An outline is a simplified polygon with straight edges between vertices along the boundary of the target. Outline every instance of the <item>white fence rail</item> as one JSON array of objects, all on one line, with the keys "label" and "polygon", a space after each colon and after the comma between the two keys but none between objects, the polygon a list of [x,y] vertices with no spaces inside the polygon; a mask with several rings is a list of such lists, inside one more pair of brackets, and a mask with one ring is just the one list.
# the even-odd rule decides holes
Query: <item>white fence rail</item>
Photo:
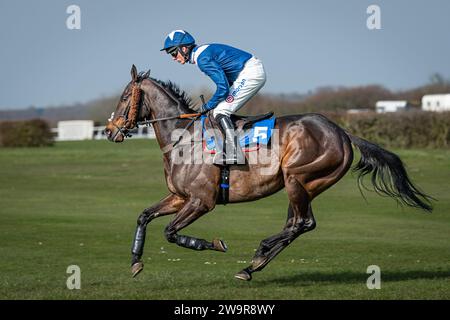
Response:
[{"label": "white fence rail", "polygon": [[[55,136],[55,141],[66,141],[89,140],[103,140],[107,138],[104,132],[105,126],[94,126],[90,128],[91,133],[85,134],[83,136],[85,138],[80,138],[80,136],[77,132],[76,126],[73,126],[69,129],[72,134],[68,134],[68,131],[63,129],[60,125],[58,128],[51,129],[51,130]],[[134,139],[155,139],[155,133],[152,125],[148,126],[142,126],[130,131]],[[87,128],[82,128],[84,134]]]}]

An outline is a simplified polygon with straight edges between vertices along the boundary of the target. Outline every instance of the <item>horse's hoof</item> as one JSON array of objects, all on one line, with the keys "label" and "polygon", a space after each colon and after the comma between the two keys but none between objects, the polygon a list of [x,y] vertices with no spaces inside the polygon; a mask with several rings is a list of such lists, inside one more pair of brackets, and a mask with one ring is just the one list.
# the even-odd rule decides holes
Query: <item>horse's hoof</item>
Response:
[{"label": "horse's hoof", "polygon": [[248,281],[252,280],[252,277],[250,273],[245,270],[243,270],[241,271],[235,275],[235,279],[236,278],[240,280]]},{"label": "horse's hoof", "polygon": [[264,265],[267,259],[266,257],[260,257],[262,256],[255,258],[252,260],[252,264],[250,268],[251,270],[256,271]]},{"label": "horse's hoof", "polygon": [[133,279],[135,277],[143,270],[144,266],[143,262],[139,261],[139,262],[134,263],[131,268],[132,275]]},{"label": "horse's hoof", "polygon": [[214,250],[220,251],[222,252],[226,252],[228,249],[227,245],[222,240],[218,239],[215,239],[212,241]]}]

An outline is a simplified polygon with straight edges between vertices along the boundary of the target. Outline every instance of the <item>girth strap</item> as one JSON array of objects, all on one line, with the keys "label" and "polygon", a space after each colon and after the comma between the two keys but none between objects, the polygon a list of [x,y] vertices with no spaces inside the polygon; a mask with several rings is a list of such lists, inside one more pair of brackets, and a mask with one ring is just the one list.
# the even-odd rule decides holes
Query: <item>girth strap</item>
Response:
[{"label": "girth strap", "polygon": [[221,166],[221,168],[220,190],[219,194],[221,198],[221,203],[225,205],[229,202],[229,196],[230,180],[229,175],[230,177],[230,171],[228,166]]}]

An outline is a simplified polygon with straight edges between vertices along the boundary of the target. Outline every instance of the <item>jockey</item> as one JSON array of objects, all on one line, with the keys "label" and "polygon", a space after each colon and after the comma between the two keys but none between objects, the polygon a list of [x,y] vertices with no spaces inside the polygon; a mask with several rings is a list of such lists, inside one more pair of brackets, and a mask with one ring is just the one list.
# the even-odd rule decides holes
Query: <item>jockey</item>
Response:
[{"label": "jockey", "polygon": [[204,106],[204,110],[213,110],[213,115],[220,128],[224,138],[223,150],[225,155],[219,151],[214,160],[215,164],[229,164],[244,163],[244,157],[237,138],[234,133],[234,126],[229,116],[236,112],[263,87],[266,80],[266,75],[262,62],[251,54],[236,48],[222,44],[212,44],[196,45],[194,38],[185,30],[173,30],[165,39],[164,46],[161,50],[171,55],[174,60],[182,64],[188,63],[197,64],[201,71],[210,77],[217,86],[216,92]]}]

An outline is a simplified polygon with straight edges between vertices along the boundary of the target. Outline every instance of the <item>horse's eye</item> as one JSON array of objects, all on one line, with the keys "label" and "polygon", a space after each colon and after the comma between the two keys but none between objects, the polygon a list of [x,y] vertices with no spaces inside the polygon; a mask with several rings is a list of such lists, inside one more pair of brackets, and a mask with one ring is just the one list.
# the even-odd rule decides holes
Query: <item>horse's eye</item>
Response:
[{"label": "horse's eye", "polygon": [[121,101],[123,101],[123,102],[128,100],[128,99],[130,95],[131,94],[126,94],[128,95],[122,96]]}]

